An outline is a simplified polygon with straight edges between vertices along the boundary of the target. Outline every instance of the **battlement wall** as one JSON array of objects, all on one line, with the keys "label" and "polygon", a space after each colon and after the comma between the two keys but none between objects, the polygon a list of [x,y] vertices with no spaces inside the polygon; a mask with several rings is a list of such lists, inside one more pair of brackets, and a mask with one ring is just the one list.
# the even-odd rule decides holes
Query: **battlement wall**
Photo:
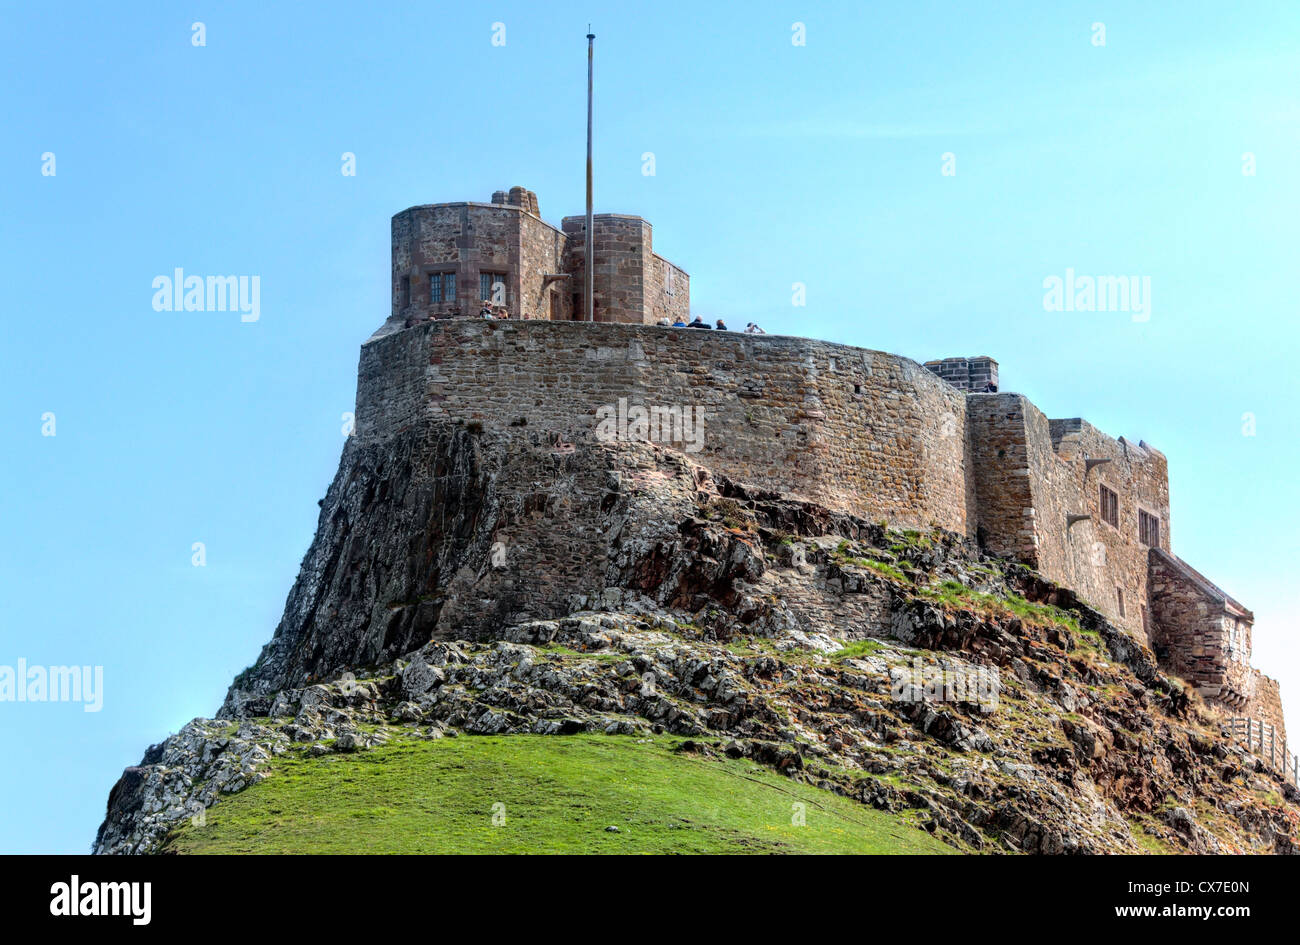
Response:
[{"label": "battlement wall", "polygon": [[[392,217],[392,256],[393,316],[426,317],[456,313],[477,314],[481,299],[480,273],[501,273],[506,286],[505,306],[519,313],[522,220],[529,220],[536,255],[542,255],[544,243],[536,234],[549,234],[557,260],[564,238],[560,232],[515,206],[464,202],[413,207]],[[451,276],[453,290],[433,299],[431,275]]]},{"label": "battlement wall", "polygon": [[701,410],[704,419],[698,440],[653,438],[744,484],[785,492],[838,509],[908,527],[940,526],[965,535],[974,535],[974,494],[966,432],[966,397],[911,360],[889,354],[801,338],[720,333],[635,325],[459,319],[427,323],[370,340],[361,350],[356,435],[381,438],[418,423],[457,422],[523,433],[579,447],[601,441],[612,427],[630,438],[646,438],[629,420],[629,407]]},{"label": "battlement wall", "polygon": [[1250,665],[1253,642],[1253,615],[1198,572],[1166,550],[1151,550],[1150,563],[1150,591],[1153,620],[1151,643],[1161,661],[1179,675],[1193,683],[1202,695],[1232,709],[1237,715],[1248,715],[1244,708],[1255,699],[1258,674]]},{"label": "battlement wall", "polygon": [[1252,695],[1239,714],[1244,717],[1258,720],[1274,728],[1276,746],[1280,757],[1285,747],[1287,753],[1295,753],[1296,749],[1288,743],[1279,682],[1255,669],[1251,669],[1253,678]]},{"label": "battlement wall", "polygon": [[[979,534],[991,552],[1018,557],[1057,582],[1073,588],[1112,621],[1144,637],[1147,633],[1148,546],[1143,542],[1139,519],[1142,512],[1156,518],[1158,547],[1169,549],[1169,496],[1167,463],[1164,455],[1147,446],[1109,437],[1082,420],[1050,420],[1022,394],[970,394],[968,405]],[[1103,509],[1102,486],[1114,496],[1114,504]]]},{"label": "battlement wall", "polygon": [[[652,313],[651,303],[658,298],[660,286],[653,281],[658,274],[652,265],[652,226],[641,217],[622,214],[595,214],[593,218],[592,248],[594,261],[593,276],[593,316],[595,321],[653,324],[659,316]],[[569,216],[562,220],[563,231],[568,238],[566,269],[580,276],[585,272],[585,216]],[[585,311],[585,277],[574,288],[574,301],[578,311]]]}]

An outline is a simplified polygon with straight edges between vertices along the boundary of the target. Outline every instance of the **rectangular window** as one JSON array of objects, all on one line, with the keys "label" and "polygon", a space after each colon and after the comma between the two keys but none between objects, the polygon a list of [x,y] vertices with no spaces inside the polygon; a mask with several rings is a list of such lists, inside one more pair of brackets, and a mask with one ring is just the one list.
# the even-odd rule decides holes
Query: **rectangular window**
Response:
[{"label": "rectangular window", "polygon": [[1122,588],[1116,586],[1118,616],[1122,618],[1126,616],[1125,609],[1124,594]]},{"label": "rectangular window", "polygon": [[1151,547],[1159,547],[1160,541],[1160,519],[1156,516],[1139,509],[1139,539],[1142,544]]},{"label": "rectangular window", "polygon": [[452,272],[436,272],[430,274],[430,303],[451,302],[456,301],[456,274]]},{"label": "rectangular window", "polygon": [[399,308],[407,308],[410,304],[410,279],[409,275],[402,275],[399,281]]},{"label": "rectangular window", "polygon": [[507,304],[505,274],[497,272],[480,272],[480,299],[494,305],[502,305]]},{"label": "rectangular window", "polygon": [[1118,494],[1104,485],[1100,485],[1101,513],[1102,520],[1113,527],[1118,527]]}]

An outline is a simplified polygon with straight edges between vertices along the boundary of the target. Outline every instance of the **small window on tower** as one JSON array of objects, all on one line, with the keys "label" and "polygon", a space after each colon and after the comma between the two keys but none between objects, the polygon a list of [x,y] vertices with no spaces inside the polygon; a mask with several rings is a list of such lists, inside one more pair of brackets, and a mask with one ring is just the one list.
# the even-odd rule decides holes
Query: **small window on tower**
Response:
[{"label": "small window on tower", "polygon": [[436,272],[430,274],[430,299],[431,303],[454,302],[456,298],[456,274],[452,272]]},{"label": "small window on tower", "polygon": [[1158,547],[1160,543],[1160,518],[1143,510],[1139,510],[1139,539],[1141,543],[1150,547]]},{"label": "small window on tower", "polygon": [[402,275],[399,281],[399,308],[407,308],[410,304],[410,279],[409,275]]},{"label": "small window on tower", "polygon": [[1126,617],[1124,595],[1122,588],[1116,586],[1117,602],[1117,608],[1118,614],[1120,618]]},{"label": "small window on tower", "polygon": [[506,291],[505,274],[497,272],[480,272],[480,299],[494,305],[506,305]]},{"label": "small window on tower", "polygon": [[1104,485],[1100,485],[1101,514],[1102,520],[1113,527],[1118,527],[1118,494]]}]

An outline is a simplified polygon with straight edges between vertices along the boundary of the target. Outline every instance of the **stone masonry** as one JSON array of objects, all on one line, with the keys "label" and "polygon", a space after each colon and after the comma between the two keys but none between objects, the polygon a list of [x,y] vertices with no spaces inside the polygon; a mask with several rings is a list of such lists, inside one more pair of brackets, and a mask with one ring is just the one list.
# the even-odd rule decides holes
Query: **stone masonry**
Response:
[{"label": "stone masonry", "polygon": [[[670,435],[656,439],[739,481],[921,530],[936,525],[963,535],[975,534],[965,426],[965,397],[905,357],[804,339],[634,325],[459,319],[430,322],[371,340],[362,348],[356,428],[361,437],[380,436],[419,421],[445,421],[526,431],[561,448],[580,448],[600,441],[598,411],[627,407],[701,409],[698,443]],[[646,439],[629,428],[629,439]]]},{"label": "stone masonry", "polygon": [[[561,230],[541,219],[536,194],[519,186],[492,194],[491,203],[460,202],[415,206],[395,215],[392,221],[392,309],[389,330],[422,320],[477,314],[485,304],[501,317],[565,321],[583,318],[585,281],[585,217],[566,217]],[[598,214],[593,217],[594,320],[653,324],[663,317],[671,321],[689,314],[689,275],[652,251],[652,226],[641,217],[618,214]]]},{"label": "stone masonry", "polygon": [[968,392],[985,392],[990,384],[994,392],[999,388],[998,363],[990,357],[982,356],[969,358],[957,357],[925,362],[925,367],[938,375],[950,384]]}]

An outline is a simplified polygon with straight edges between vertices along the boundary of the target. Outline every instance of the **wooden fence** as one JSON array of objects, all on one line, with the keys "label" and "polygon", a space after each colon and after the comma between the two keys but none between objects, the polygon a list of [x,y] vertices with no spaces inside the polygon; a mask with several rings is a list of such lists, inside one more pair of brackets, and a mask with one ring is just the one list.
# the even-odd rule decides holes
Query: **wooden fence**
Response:
[{"label": "wooden fence", "polygon": [[1300,757],[1290,751],[1286,741],[1278,739],[1273,725],[1258,719],[1232,717],[1225,722],[1225,732],[1234,741],[1242,745],[1293,784],[1300,786]]}]

